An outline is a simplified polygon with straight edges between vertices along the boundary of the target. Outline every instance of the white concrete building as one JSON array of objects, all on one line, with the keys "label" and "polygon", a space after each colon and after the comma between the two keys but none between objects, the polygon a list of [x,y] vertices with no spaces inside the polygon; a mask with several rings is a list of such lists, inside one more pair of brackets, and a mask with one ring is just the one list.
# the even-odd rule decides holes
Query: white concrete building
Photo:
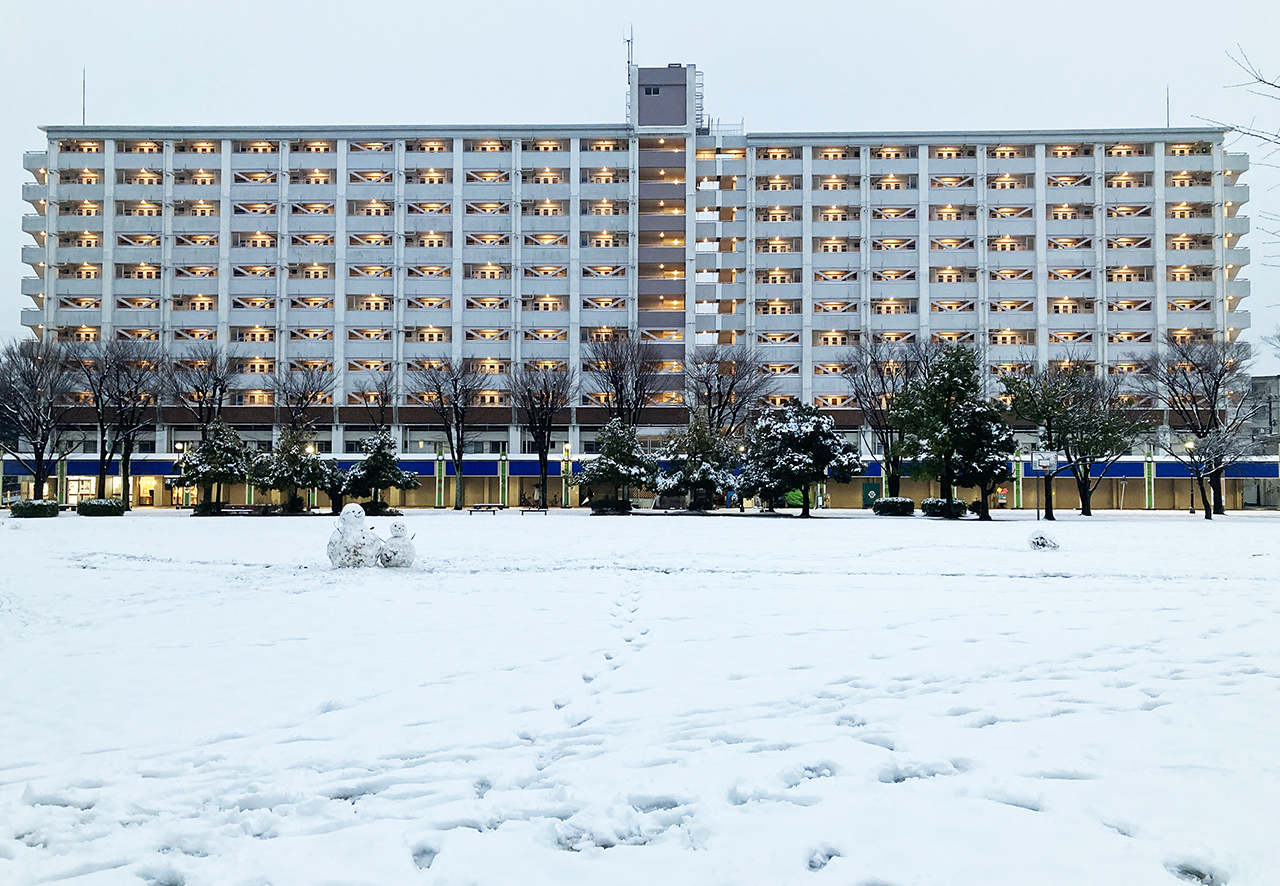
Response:
[{"label": "white concrete building", "polygon": [[[1248,325],[1244,202],[1247,155],[1226,153],[1219,129],[888,133],[860,132],[746,133],[707,124],[695,67],[632,68],[626,123],[588,126],[45,127],[45,147],[25,155],[28,247],[23,323],[38,335],[67,339],[159,337],[178,360],[189,343],[212,338],[235,348],[245,369],[228,415],[267,442],[273,417],[264,374],[310,362],[332,366],[339,380],[326,450],[352,453],[366,432],[360,401],[371,371],[405,372],[427,360],[471,357],[496,374],[482,451],[522,451],[499,377],[513,364],[581,365],[583,343],[623,326],[658,345],[671,383],[650,416],[655,430],[681,421],[679,369],[698,345],[744,343],[759,349],[778,378],[779,392],[833,410],[843,425],[856,425],[839,372],[842,354],[858,340],[942,340],[980,344],[994,372],[1072,356],[1114,373],[1128,370],[1127,355],[1159,347],[1165,335],[1233,338]],[[408,390],[399,430],[406,455],[435,453],[430,418]],[[580,453],[604,414],[588,384],[564,438]],[[158,453],[191,436],[177,417],[157,435]]]}]

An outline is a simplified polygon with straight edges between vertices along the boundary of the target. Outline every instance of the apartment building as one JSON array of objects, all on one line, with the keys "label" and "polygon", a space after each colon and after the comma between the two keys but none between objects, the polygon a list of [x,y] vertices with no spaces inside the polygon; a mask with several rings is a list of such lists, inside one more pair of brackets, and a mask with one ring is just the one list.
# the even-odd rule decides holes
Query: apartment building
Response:
[{"label": "apartment building", "polygon": [[[606,125],[435,127],[45,127],[45,149],[23,155],[34,182],[25,186],[28,276],[22,321],[34,334],[69,341],[121,338],[161,339],[176,360],[195,343],[212,340],[232,347],[243,369],[227,415],[266,447],[276,419],[266,376],[280,369],[322,365],[337,374],[331,426],[322,429],[321,451],[353,453],[370,430],[362,405],[377,373],[405,373],[443,359],[469,358],[495,378],[483,401],[481,453],[519,455],[524,449],[501,378],[520,364],[582,369],[584,345],[624,330],[654,344],[667,384],[655,395],[648,436],[682,421],[680,371],[697,346],[746,344],[758,350],[777,382],[776,397],[816,403],[852,431],[859,423],[840,375],[845,352],[858,341],[948,341],[981,345],[994,374],[1070,357],[1116,374],[1132,370],[1130,356],[1160,347],[1167,333],[1198,339],[1233,338],[1248,326],[1245,235],[1248,155],[1226,153],[1222,129],[873,133],[755,133],[712,125],[703,113],[700,75],[693,66],[630,67],[626,121]],[[433,458],[440,438],[419,393],[406,384],[396,426],[405,456]],[[589,452],[605,410],[588,377],[562,438],[573,453]],[[156,452],[172,452],[195,437],[178,412],[157,432]]]}]

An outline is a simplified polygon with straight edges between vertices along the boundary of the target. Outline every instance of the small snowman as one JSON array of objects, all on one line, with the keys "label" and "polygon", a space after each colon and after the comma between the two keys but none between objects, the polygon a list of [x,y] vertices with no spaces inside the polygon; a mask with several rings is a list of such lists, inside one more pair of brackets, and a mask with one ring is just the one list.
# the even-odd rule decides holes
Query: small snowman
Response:
[{"label": "small snowman", "polygon": [[359,504],[354,503],[344,506],[337,525],[329,541],[327,549],[332,565],[337,568],[358,567],[371,567],[377,564],[378,555],[383,543],[377,534],[364,526],[365,515],[363,508]]},{"label": "small snowman", "polygon": [[412,566],[416,553],[413,543],[407,532],[407,526],[403,521],[397,520],[390,525],[390,537],[383,545],[378,555],[378,561],[381,566],[388,568],[406,568]]}]

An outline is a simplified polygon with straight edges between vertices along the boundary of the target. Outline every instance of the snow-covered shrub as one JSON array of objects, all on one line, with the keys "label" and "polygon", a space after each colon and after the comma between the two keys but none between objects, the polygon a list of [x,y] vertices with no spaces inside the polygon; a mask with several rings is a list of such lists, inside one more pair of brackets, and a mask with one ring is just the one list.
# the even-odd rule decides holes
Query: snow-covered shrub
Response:
[{"label": "snow-covered shrub", "polygon": [[126,510],[122,499],[94,499],[81,501],[77,505],[77,514],[81,516],[122,516]]},{"label": "snow-covered shrub", "polygon": [[13,502],[10,509],[11,516],[17,518],[30,518],[57,517],[59,509],[59,503],[55,500],[25,500]]},{"label": "snow-covered shrub", "polygon": [[912,499],[905,497],[885,497],[875,501],[872,507],[873,513],[879,516],[913,516],[915,509],[915,504]]},{"label": "snow-covered shrub", "polygon": [[629,514],[632,509],[632,501],[614,498],[594,499],[590,503],[592,515],[614,515]]},{"label": "snow-covered shrub", "polygon": [[925,498],[921,504],[921,513],[929,517],[944,517],[949,516],[954,519],[958,519],[964,516],[968,511],[968,507],[962,500],[955,498],[950,499],[950,514],[947,513],[947,500],[939,498]]}]

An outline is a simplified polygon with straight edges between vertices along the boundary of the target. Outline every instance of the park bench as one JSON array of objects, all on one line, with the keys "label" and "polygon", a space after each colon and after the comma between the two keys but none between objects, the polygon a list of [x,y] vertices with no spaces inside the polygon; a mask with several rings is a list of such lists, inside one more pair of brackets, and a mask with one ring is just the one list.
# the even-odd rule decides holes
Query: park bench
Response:
[{"label": "park bench", "polygon": [[522,515],[532,513],[548,514],[548,508],[532,507],[522,507],[520,511]]},{"label": "park bench", "polygon": [[223,505],[219,513],[224,516],[260,516],[266,513],[266,505]]},{"label": "park bench", "polygon": [[481,503],[472,506],[468,510],[470,514],[481,513],[496,513],[500,510],[508,508],[507,506],[497,503]]}]

